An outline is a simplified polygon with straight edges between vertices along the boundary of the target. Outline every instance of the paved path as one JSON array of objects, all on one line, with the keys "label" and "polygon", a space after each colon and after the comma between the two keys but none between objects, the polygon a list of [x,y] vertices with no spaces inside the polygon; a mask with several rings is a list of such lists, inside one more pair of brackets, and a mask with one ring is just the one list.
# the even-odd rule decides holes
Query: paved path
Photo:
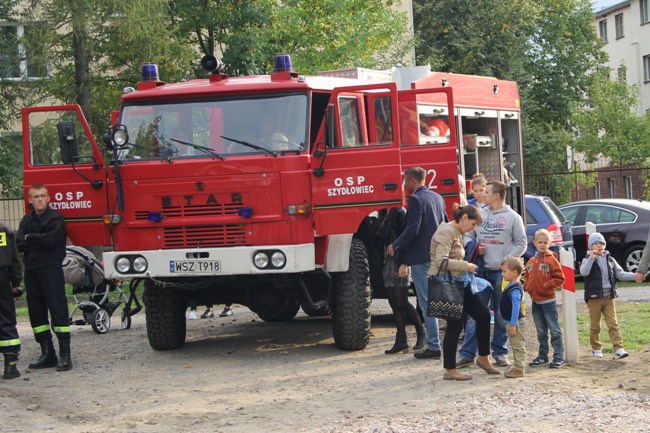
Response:
[{"label": "paved path", "polygon": [[[644,285],[638,285],[640,286],[622,287],[617,289],[618,299],[622,301],[650,301],[650,286]],[[578,289],[576,296],[578,302],[583,302],[583,291]],[[562,300],[562,291],[557,291],[556,298],[560,304]]]}]

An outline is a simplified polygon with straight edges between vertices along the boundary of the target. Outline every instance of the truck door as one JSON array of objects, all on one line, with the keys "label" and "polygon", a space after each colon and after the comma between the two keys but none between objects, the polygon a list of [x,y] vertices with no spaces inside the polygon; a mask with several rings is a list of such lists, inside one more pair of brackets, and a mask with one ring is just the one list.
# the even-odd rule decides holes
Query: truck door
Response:
[{"label": "truck door", "polygon": [[108,214],[106,165],[79,105],[65,105],[64,106],[32,107],[22,109],[22,116],[25,196],[27,206],[29,187],[34,184],[44,184],[48,189],[51,198],[50,206],[62,213],[65,219],[68,235],[74,244],[82,246],[110,245],[109,227],[103,223],[103,217]]},{"label": "truck door", "polygon": [[[333,89],[328,107],[328,112],[312,150],[312,188],[313,210],[317,235],[354,233],[367,215],[379,209],[398,206],[403,203],[403,190],[398,135],[391,133],[393,125],[397,125],[397,94],[394,82]],[[387,95],[383,117],[379,120],[369,114],[368,100],[373,91]],[[377,128],[383,128],[386,132],[381,140],[370,140],[375,137]]]},{"label": "truck door", "polygon": [[400,126],[401,156],[403,167],[421,166],[426,172],[425,185],[430,189],[442,195],[445,200],[448,213],[450,213],[453,203],[459,203],[460,176],[456,139],[457,135],[452,92],[452,88],[438,88],[436,89],[420,89],[404,90],[399,92],[399,116]]}]

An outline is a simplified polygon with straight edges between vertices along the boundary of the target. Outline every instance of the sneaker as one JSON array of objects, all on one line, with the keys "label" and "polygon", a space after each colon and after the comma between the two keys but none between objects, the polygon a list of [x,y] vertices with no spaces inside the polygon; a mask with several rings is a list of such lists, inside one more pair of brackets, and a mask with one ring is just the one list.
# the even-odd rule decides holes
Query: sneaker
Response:
[{"label": "sneaker", "polygon": [[214,318],[214,313],[211,308],[207,308],[205,312],[200,316],[202,318],[200,319],[210,318]]},{"label": "sneaker", "polygon": [[191,310],[188,315],[188,319],[190,320],[194,320],[198,319],[196,310]]},{"label": "sneaker", "polygon": [[414,353],[414,357],[418,359],[428,359],[439,360],[441,357],[441,350],[433,351],[429,349],[427,349],[421,352]]},{"label": "sneaker", "polygon": [[629,353],[622,348],[620,348],[616,350],[614,355],[615,359],[621,359],[629,356]]},{"label": "sneaker", "polygon": [[603,358],[603,354],[602,350],[592,350],[592,357],[594,357]]},{"label": "sneaker", "polygon": [[561,368],[566,366],[564,360],[555,361],[555,360],[551,362],[549,366],[551,368]]},{"label": "sneaker", "polygon": [[533,360],[533,361],[529,363],[529,366],[534,367],[549,365],[549,363],[548,359],[540,358],[542,357],[538,357]]},{"label": "sneaker", "polygon": [[220,313],[220,317],[227,317],[233,315],[233,312],[231,306],[225,306],[223,311]]},{"label": "sneaker", "polygon": [[510,369],[503,374],[507,378],[520,378],[525,376],[524,370],[520,370],[516,368],[512,368]]},{"label": "sneaker", "polygon": [[502,367],[508,366],[510,365],[507,355],[498,355],[493,357],[496,365]]},{"label": "sneaker", "polygon": [[459,368],[464,368],[468,366],[476,364],[474,360],[467,359],[462,357],[458,357],[456,360],[456,368],[461,369]]}]

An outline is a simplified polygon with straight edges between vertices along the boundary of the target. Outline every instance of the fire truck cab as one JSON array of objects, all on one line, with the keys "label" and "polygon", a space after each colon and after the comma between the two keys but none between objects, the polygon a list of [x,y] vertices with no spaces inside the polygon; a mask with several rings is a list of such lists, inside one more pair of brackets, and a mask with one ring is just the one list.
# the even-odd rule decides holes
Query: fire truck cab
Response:
[{"label": "fire truck cab", "polygon": [[[244,304],[266,321],[292,320],[301,307],[309,315],[331,314],[335,344],[343,350],[361,350],[369,342],[371,289],[380,289],[381,264],[377,259],[376,211],[405,204],[402,171],[411,166],[421,166],[428,172],[427,185],[445,197],[448,207],[459,200],[459,164],[469,164],[469,155],[458,155],[456,118],[464,114],[454,104],[452,88],[440,86],[399,90],[394,82],[373,83],[365,80],[300,75],[292,70],[288,55],[276,58],[277,73],[259,76],[229,77],[221,72],[219,62],[210,57],[201,62],[210,70],[207,78],[171,84],[160,81],[156,65],[144,64],[139,85],[125,89],[102,147],[96,141],[78,105],[23,108],[24,176],[26,198],[30,184],[43,183],[49,188],[52,207],[63,213],[71,242],[82,246],[101,245],[111,249],[103,255],[106,277],[143,282],[148,340],[154,350],[179,349],[186,336],[185,310],[191,300],[200,305],[228,303]],[[423,113],[444,119],[448,129],[438,136],[421,139]]]}]

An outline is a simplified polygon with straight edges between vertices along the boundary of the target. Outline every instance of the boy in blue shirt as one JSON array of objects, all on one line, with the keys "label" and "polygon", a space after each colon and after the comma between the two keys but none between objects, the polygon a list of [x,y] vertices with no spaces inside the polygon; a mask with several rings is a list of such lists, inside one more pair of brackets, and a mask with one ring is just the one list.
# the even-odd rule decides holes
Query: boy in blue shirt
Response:
[{"label": "boy in blue shirt", "polygon": [[517,378],[524,377],[525,360],[526,356],[524,333],[523,334],[524,316],[522,309],[523,293],[523,286],[520,281],[520,277],[523,270],[523,264],[520,258],[510,257],[506,257],[501,264],[501,270],[502,280],[509,282],[503,291],[500,302],[500,313],[503,319],[505,327],[513,354],[514,362],[514,366],[504,373],[504,376],[508,378]]}]

